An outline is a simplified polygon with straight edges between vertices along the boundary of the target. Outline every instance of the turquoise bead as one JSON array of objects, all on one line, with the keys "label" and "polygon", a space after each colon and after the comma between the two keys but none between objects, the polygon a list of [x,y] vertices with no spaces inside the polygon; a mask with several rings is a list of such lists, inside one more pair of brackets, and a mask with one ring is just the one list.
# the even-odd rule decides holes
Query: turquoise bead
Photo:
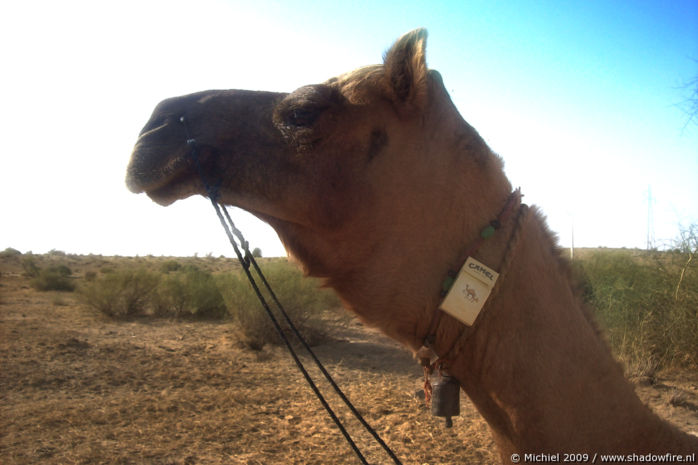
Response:
[{"label": "turquoise bead", "polygon": [[495,232],[495,228],[491,225],[489,225],[482,230],[480,236],[484,239],[488,239],[493,236]]},{"label": "turquoise bead", "polygon": [[448,292],[453,285],[455,278],[450,276],[448,276],[443,280],[442,285],[442,289],[444,292]]}]

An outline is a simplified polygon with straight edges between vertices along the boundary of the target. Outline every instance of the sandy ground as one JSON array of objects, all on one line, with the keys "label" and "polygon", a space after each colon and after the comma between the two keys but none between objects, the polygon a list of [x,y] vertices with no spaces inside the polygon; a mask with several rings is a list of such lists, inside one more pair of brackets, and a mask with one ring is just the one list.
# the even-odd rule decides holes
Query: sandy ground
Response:
[{"label": "sandy ground", "polygon": [[[360,464],[312,393],[284,349],[270,346],[257,353],[243,347],[231,323],[189,322],[162,320],[112,321],[86,308],[71,293],[37,292],[30,288],[20,269],[3,262],[0,273],[0,464]],[[421,387],[421,370],[408,352],[375,331],[367,329],[341,311],[328,311],[324,318],[329,340],[315,348],[319,357],[358,408],[405,464],[495,464],[498,459],[487,426],[463,394],[460,413],[451,429],[444,428],[442,419],[434,418],[415,394]],[[698,431],[698,376],[692,372],[663,373],[651,386],[639,379],[637,391],[660,415],[687,431]],[[336,407],[371,464],[392,463],[334,396],[328,393],[329,402]],[[330,393],[329,385],[320,382],[323,392]],[[316,369],[310,371],[319,380]]]}]

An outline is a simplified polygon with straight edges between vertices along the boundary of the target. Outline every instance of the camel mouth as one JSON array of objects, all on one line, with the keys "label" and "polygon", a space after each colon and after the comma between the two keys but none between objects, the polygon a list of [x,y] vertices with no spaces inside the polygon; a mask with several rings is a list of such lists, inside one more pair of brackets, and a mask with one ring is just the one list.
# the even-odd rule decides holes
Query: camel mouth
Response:
[{"label": "camel mouth", "polygon": [[163,125],[155,130],[142,133],[135,146],[127,169],[126,184],[129,190],[134,193],[145,193],[158,204],[167,205],[196,193],[194,189],[196,172],[189,148],[184,141],[170,142],[166,136],[167,125]]},{"label": "camel mouth", "polygon": [[186,170],[191,164],[185,155],[176,154],[165,158],[159,149],[155,150],[151,147],[138,143],[134,150],[127,171],[126,183],[129,190],[135,193],[139,193],[148,192],[159,189],[181,175],[182,171]]},{"label": "camel mouth", "polygon": [[193,179],[183,171],[172,177],[166,180],[159,186],[149,188],[143,191],[153,201],[162,206],[168,206],[178,200],[181,200],[190,196],[197,194],[196,184]]}]

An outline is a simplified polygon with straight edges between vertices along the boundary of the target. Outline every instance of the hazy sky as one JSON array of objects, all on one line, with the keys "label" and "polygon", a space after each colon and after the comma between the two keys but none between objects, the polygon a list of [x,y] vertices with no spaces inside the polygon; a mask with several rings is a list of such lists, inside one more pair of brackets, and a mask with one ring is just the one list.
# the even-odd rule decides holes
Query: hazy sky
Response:
[{"label": "hazy sky", "polygon": [[[74,253],[181,255],[233,255],[209,202],[197,196],[163,209],[144,196],[129,193],[124,184],[125,170],[134,141],[156,105],[162,98],[213,88],[234,88],[288,91],[382,59],[382,54],[402,33],[417,27],[429,28],[427,65],[440,71],[459,111],[503,158],[512,183],[522,188],[526,202],[540,205],[564,245],[569,245],[573,226],[576,246],[645,247],[650,215],[652,232],[659,246],[678,236],[679,227],[698,222],[698,124],[688,124],[684,103],[690,92],[684,85],[698,74],[698,1],[514,1],[400,2],[224,1],[18,1],[6,0],[0,7],[0,134],[0,197],[2,204],[0,246],[42,253],[54,248]],[[261,247],[266,256],[285,254],[272,229],[236,210],[233,215],[254,247]]]}]

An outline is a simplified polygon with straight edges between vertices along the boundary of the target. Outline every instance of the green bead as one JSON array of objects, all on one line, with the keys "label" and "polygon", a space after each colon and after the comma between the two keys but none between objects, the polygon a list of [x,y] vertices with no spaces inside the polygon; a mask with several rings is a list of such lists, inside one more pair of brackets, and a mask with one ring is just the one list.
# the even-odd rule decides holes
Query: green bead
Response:
[{"label": "green bead", "polygon": [[442,285],[442,289],[444,292],[448,292],[453,285],[455,278],[450,276],[448,276],[443,280]]},{"label": "green bead", "polygon": [[483,229],[480,234],[483,239],[488,239],[493,236],[495,232],[495,228],[491,225],[489,225]]}]

